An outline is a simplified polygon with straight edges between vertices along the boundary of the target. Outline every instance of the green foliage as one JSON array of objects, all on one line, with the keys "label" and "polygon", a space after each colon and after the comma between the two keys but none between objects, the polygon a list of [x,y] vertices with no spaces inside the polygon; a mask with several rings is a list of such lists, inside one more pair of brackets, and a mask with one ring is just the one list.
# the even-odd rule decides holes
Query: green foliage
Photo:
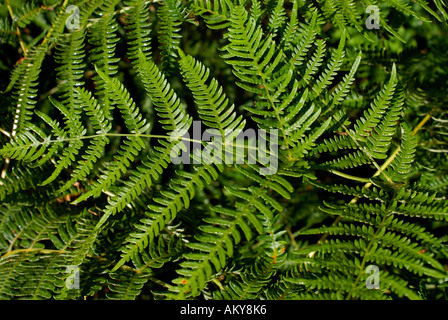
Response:
[{"label": "green foliage", "polygon": [[[447,7],[443,1],[336,1],[128,0],[58,1],[7,1],[0,7],[1,73],[10,81],[1,85],[0,166],[0,299],[445,299],[447,282],[448,178],[446,114],[447,58]],[[366,28],[367,6],[376,4],[380,11],[380,30]],[[241,139],[240,133],[257,132],[256,139]],[[71,4],[79,8],[79,17],[66,10]],[[79,19],[79,25],[72,30],[66,19]],[[204,130],[214,138],[205,141]],[[197,137],[199,120],[203,129]]]}]

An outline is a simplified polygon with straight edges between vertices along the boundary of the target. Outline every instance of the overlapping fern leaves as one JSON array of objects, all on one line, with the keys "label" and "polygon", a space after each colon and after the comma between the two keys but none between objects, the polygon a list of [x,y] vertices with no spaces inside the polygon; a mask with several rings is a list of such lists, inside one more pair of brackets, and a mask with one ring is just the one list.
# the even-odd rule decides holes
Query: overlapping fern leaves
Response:
[{"label": "overlapping fern leaves", "polygon": [[[173,299],[311,299],[315,298],[354,299],[422,298],[421,286],[438,289],[447,281],[445,240],[431,231],[434,223],[444,224],[448,217],[448,203],[438,186],[429,186],[415,173],[420,131],[428,117],[413,128],[404,120],[405,98],[396,64],[390,65],[388,78],[354,121],[347,101],[364,53],[347,60],[345,48],[351,35],[348,24],[362,31],[359,7],[352,1],[321,1],[319,6],[298,1],[174,1],[99,1],[76,2],[82,14],[78,30],[64,30],[68,0],[55,5],[53,22],[39,43],[31,44],[25,59],[15,66],[4,94],[11,94],[11,122],[0,127],[8,138],[0,147],[0,156],[5,162],[0,180],[0,298],[69,299],[92,297],[116,299],[156,298]],[[212,65],[208,65],[182,48],[182,29],[187,23],[191,29],[200,24],[222,36],[219,57],[232,72],[227,74],[247,101],[238,106],[238,97],[227,93]],[[304,186],[321,189],[326,199],[318,205],[325,219],[320,226],[300,225],[300,193]],[[54,76],[56,89],[48,99],[37,94],[46,60],[56,65]],[[209,142],[185,138],[195,119],[218,137]],[[329,43],[322,35],[321,26],[326,19],[342,30],[336,44]],[[417,1],[420,7],[439,20],[447,18],[442,1],[433,1],[440,14],[424,1]],[[28,7],[16,24],[21,29],[46,8]],[[237,137],[245,130],[258,130],[267,144],[245,142]],[[369,265],[379,268],[380,290],[372,290],[367,285]],[[393,8],[424,20],[419,11],[393,0]],[[220,149],[241,147],[242,154],[227,156]],[[190,152],[188,164],[172,160],[186,150]],[[71,283],[75,269],[83,279],[75,289]],[[192,142],[201,146],[198,153],[190,147]]]},{"label": "overlapping fern leaves", "polygon": [[435,20],[442,22],[448,18],[447,9],[447,5],[442,1],[435,0],[430,3],[427,1],[415,1],[416,5],[411,4],[403,1],[365,1],[337,0],[330,0],[315,4],[307,1],[301,4],[302,9],[309,15],[315,10],[320,11],[325,18],[338,28],[344,29],[348,27],[353,30],[353,33],[358,32],[362,33],[368,41],[374,41],[378,34],[366,28],[366,20],[375,18],[376,22],[380,22],[381,28],[386,30],[391,36],[403,42],[407,41],[406,35],[399,31],[399,27],[396,23],[396,16],[400,15],[413,17],[425,23],[429,23]]}]

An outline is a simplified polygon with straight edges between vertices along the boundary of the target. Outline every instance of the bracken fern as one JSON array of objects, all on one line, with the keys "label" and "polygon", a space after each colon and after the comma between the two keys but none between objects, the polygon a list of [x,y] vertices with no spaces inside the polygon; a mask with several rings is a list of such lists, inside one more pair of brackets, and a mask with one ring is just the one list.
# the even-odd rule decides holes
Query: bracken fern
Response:
[{"label": "bracken fern", "polygon": [[[6,1],[0,22],[0,36],[5,48],[14,47],[17,55],[4,55],[10,81],[2,85],[0,137],[0,299],[316,299],[443,299],[448,278],[447,267],[448,171],[446,155],[446,94],[437,93],[430,75],[411,78],[417,71],[405,67],[422,61],[430,66],[442,87],[447,73],[425,58],[426,51],[398,28],[395,13],[407,21],[406,30],[413,34],[420,22],[437,29],[426,37],[443,41],[430,52],[443,58],[447,13],[444,1],[416,1],[412,6],[400,1],[339,1],[149,0],[54,1],[52,7],[35,0],[23,6]],[[370,5],[379,5],[381,30],[367,30],[365,8]],[[79,11],[77,29],[70,29],[68,7],[75,4]],[[198,120],[214,139],[197,139]],[[258,132],[257,141],[241,139],[240,133]],[[178,161],[186,151],[188,161]],[[270,162],[260,154],[268,153]]]}]

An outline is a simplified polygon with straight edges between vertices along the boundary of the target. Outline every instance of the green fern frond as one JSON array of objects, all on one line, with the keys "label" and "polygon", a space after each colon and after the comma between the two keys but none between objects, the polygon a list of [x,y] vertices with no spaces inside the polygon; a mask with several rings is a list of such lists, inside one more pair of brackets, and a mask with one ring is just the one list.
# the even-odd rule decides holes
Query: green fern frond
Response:
[{"label": "green fern frond", "polygon": [[100,106],[90,93],[84,90],[79,90],[78,93],[86,112],[89,116],[93,127],[98,135],[93,138],[87,148],[85,154],[81,156],[82,160],[78,161],[78,165],[72,172],[70,180],[66,182],[64,186],[59,189],[61,193],[77,182],[83,180],[91,171],[94,165],[102,156],[105,146],[109,143],[109,139],[106,135],[111,129],[111,125],[104,115]]},{"label": "green fern frond", "polygon": [[[101,8],[101,15],[98,21],[90,26],[90,32],[89,43],[95,47],[91,49],[91,61],[97,68],[105,73],[110,77],[116,74],[118,69],[117,63],[121,59],[115,56],[115,50],[119,39],[116,34],[118,28],[118,24],[112,13],[117,1],[116,1],[105,4]],[[97,95],[108,117],[112,107],[107,94],[107,90],[104,85],[102,78],[96,75],[93,79],[97,86]]]},{"label": "green fern frond", "polygon": [[[448,148],[447,114],[444,110],[444,98],[447,7],[443,0],[387,1],[322,0],[318,1],[174,0],[104,0],[8,1],[0,8],[1,76],[5,79],[0,98],[0,299],[149,299],[234,300],[361,299],[445,299],[447,282],[448,168],[446,156]],[[379,8],[379,29],[371,29],[367,19],[373,19],[372,5]]]},{"label": "green fern frond", "polygon": [[69,128],[64,130],[66,133],[64,135],[74,139],[70,140],[67,147],[63,150],[61,155],[52,174],[46,180],[42,182],[42,186],[48,184],[56,179],[61,172],[69,166],[75,161],[75,157],[84,144],[84,142],[78,137],[85,135],[86,131],[81,121],[79,106],[76,106],[76,109],[71,110],[67,110],[63,104],[52,98],[50,100],[53,104],[64,116],[66,125]]},{"label": "green fern frond", "polygon": [[317,34],[316,30],[317,16],[318,18],[316,11],[312,17],[311,22],[307,25],[302,25],[299,33],[297,36],[298,38],[292,52],[293,53],[289,62],[297,66],[302,65],[305,61],[305,57],[309,51],[310,48]]},{"label": "green fern frond", "polygon": [[110,274],[110,279],[108,279],[108,286],[111,291],[112,292],[107,294],[108,299],[119,300],[133,300],[142,293],[141,291],[145,283],[149,281],[155,281],[156,284],[160,284],[167,285],[154,279],[152,269],[157,269],[162,268],[164,264],[173,261],[179,257],[179,252],[182,247],[181,242],[173,238],[169,238],[167,242],[163,238],[159,238],[158,242],[151,244],[148,249],[133,257],[133,264],[135,265],[135,269],[132,268],[119,270],[115,273]]},{"label": "green fern frond", "polygon": [[60,97],[62,103],[68,106],[69,110],[75,109],[75,105],[78,101],[76,94],[76,87],[84,86],[84,81],[82,80],[86,65],[83,61],[85,56],[85,52],[82,47],[85,40],[85,35],[84,30],[80,29],[69,35],[65,42],[60,43],[57,47],[58,52],[55,55],[55,61],[60,65],[56,70],[58,71],[59,89],[61,93]]},{"label": "green fern frond", "polygon": [[139,56],[136,68],[140,78],[144,85],[147,93],[156,107],[155,108],[158,114],[161,119],[160,122],[165,130],[180,134],[189,129],[192,119],[187,115],[176,94],[171,88],[164,75],[159,69],[151,60],[147,60],[143,53],[139,51]]},{"label": "green fern frond", "polygon": [[128,8],[127,13],[127,24],[125,27],[128,33],[128,47],[129,45],[128,54],[129,58],[133,61],[138,59],[138,53],[140,49],[143,52],[147,59],[150,57],[151,50],[150,35],[151,30],[149,21],[149,7],[147,2],[142,0],[125,1],[125,3]]},{"label": "green fern frond", "polygon": [[[291,15],[287,22],[286,23],[285,29],[282,35],[280,43],[284,47],[284,51],[287,53],[288,49],[292,49],[294,43],[297,41],[296,36],[296,31],[299,27],[298,10],[299,6],[299,2],[298,0],[294,0],[293,5],[291,11]],[[252,14],[254,14],[254,9],[252,6]]]},{"label": "green fern frond", "polygon": [[[427,1],[416,1],[417,6],[412,6],[408,3],[404,1],[398,1],[392,0],[379,3],[376,1],[358,1],[358,2],[347,0],[340,1],[338,0],[325,0],[316,5],[307,3],[300,5],[306,8],[308,12],[318,11],[329,21],[337,27],[342,30],[346,29],[350,27],[355,29],[359,32],[364,34],[365,38],[369,41],[373,41],[376,36],[371,32],[365,30],[364,21],[368,16],[365,11],[367,7],[373,5],[377,6],[380,13],[380,28],[384,28],[388,32],[394,37],[405,43],[407,42],[398,31],[387,22],[393,13],[401,13],[405,15],[412,16],[425,23],[431,22],[430,16],[441,22],[447,18],[446,9],[447,6],[443,2],[435,0],[431,6]],[[436,12],[435,6],[440,13]],[[389,8],[395,8],[391,11]]]},{"label": "green fern frond", "polygon": [[280,29],[282,29],[284,24],[285,24],[286,18],[286,12],[284,6],[284,0],[279,0],[275,8],[271,13],[269,18],[269,22],[268,29],[270,33],[275,38]]},{"label": "green fern frond", "polygon": [[411,165],[413,161],[416,147],[417,143],[416,138],[411,132],[410,128],[406,124],[402,124],[402,142],[400,150],[388,169],[388,174],[392,179],[400,182],[405,181],[409,173],[410,173]]},{"label": "green fern frond", "polygon": [[14,121],[11,135],[14,137],[17,133],[21,133],[22,130],[25,130],[27,123],[31,121],[31,117],[36,103],[37,89],[38,79],[42,64],[46,53],[47,47],[45,46],[40,46],[26,57],[26,61],[23,64],[23,69],[20,67],[17,81],[15,85],[15,90],[14,97],[16,101],[16,105],[14,115]]},{"label": "green fern frond", "polygon": [[392,138],[395,133],[396,129],[396,125],[400,118],[400,114],[403,103],[403,97],[401,94],[400,97],[396,98],[392,103],[390,110],[381,122],[381,124],[372,132],[371,136],[367,138],[366,147],[367,151],[373,158],[380,159],[385,159],[387,156],[387,152],[391,144]]},{"label": "green fern frond", "polygon": [[14,23],[8,18],[1,18],[0,21],[0,40],[4,43],[8,43],[12,42],[16,39],[17,35],[16,30],[14,30]]},{"label": "green fern frond", "polygon": [[[276,175],[269,176],[268,181],[264,181],[255,174],[259,170],[251,164],[249,169],[237,168],[246,176],[260,185],[251,187],[246,191],[239,190],[232,188],[226,188],[230,195],[240,199],[236,204],[236,210],[220,207],[211,208],[215,212],[224,216],[203,219],[208,225],[200,227],[202,233],[196,236],[197,242],[186,244],[189,248],[195,250],[190,254],[185,254],[186,261],[181,264],[181,269],[176,271],[182,276],[173,282],[179,286],[172,290],[177,293],[177,298],[192,295],[196,297],[210,279],[223,268],[227,259],[232,257],[234,253],[234,246],[241,241],[240,229],[249,241],[253,236],[252,227],[260,234],[267,233],[267,249],[266,253],[272,263],[281,265],[282,258],[284,250],[283,243],[276,240],[282,233],[277,234],[273,224],[277,220],[272,213],[273,209],[278,211],[281,206],[273,197],[267,194],[267,190],[274,190],[279,194],[289,199],[292,186],[284,179]],[[261,236],[260,241],[266,240]],[[260,218],[259,213],[265,215]]]},{"label": "green fern frond", "polygon": [[233,2],[229,0],[217,0],[213,1],[197,0],[193,0],[189,2],[189,7],[195,15],[201,16],[204,20],[210,29],[224,29],[228,27],[230,23],[229,18],[230,14],[230,10],[233,6]]},{"label": "green fern frond", "polygon": [[232,281],[220,291],[216,292],[215,298],[222,299],[250,300],[267,298],[266,295],[268,290],[266,290],[276,273],[277,269],[281,268],[287,260],[287,256],[285,248],[285,242],[279,240],[285,231],[279,231],[282,226],[279,222],[279,215],[276,215],[272,220],[268,219],[263,220],[264,228],[264,233],[257,237],[262,244],[259,250],[266,249],[265,254],[260,256],[255,259],[254,264],[238,272],[238,278]]},{"label": "green fern frond", "polygon": [[[83,201],[91,196],[98,197],[103,191],[107,190],[125,173],[137,154],[141,151],[144,146],[144,143],[141,137],[136,134],[125,139],[114,157],[114,161],[108,164],[104,172],[92,186],[90,190],[82,195],[72,203],[76,204]],[[88,115],[92,116],[92,124],[99,135],[94,139],[108,139],[105,135],[111,130],[110,125],[101,107],[91,93],[83,89],[79,90],[79,95],[86,111]],[[132,112],[126,112],[126,103],[123,107],[123,113],[127,120],[132,124],[142,120],[138,113]],[[133,119],[133,116],[137,116],[140,120]]]},{"label": "green fern frond", "polygon": [[182,11],[182,2],[179,0],[165,0],[158,9],[158,14],[160,26],[159,25],[158,36],[160,43],[162,58],[162,70],[166,75],[170,75],[175,64],[175,60],[177,57],[177,49],[179,45],[181,36],[179,33],[180,29],[179,26],[182,22],[185,12]]},{"label": "green fern frond", "polygon": [[[6,253],[2,254],[0,285],[0,294],[3,299],[21,298],[26,299],[43,299],[56,298],[65,291],[66,283],[66,278],[70,275],[67,271],[67,266],[71,265],[71,258],[69,252],[77,247],[84,234],[79,227],[73,228],[73,222],[66,216],[61,216],[51,210],[47,207],[36,212],[23,212],[20,217],[15,217],[12,223],[16,226],[23,225],[17,236],[12,240]],[[40,241],[49,239],[54,243],[54,247],[48,249],[41,245]],[[77,293],[72,291],[63,297],[70,297],[75,298]],[[36,264],[40,267],[35,268]]]},{"label": "green fern frond", "polygon": [[98,67],[96,70],[99,76],[102,80],[105,88],[109,93],[108,95],[110,99],[116,103],[118,108],[121,112],[127,129],[133,134],[137,134],[137,135],[145,133],[149,129],[149,125],[140,113],[129,93],[118,79],[114,78],[110,78],[107,74],[102,72]]},{"label": "green fern frond", "polygon": [[371,132],[373,127],[381,120],[386,110],[389,106],[391,100],[394,93],[397,82],[396,73],[396,69],[395,65],[393,66],[389,82],[385,85],[383,89],[375,99],[372,103],[369,110],[365,112],[363,118],[357,121],[355,125],[354,136],[356,140],[365,141],[365,137]]},{"label": "green fern frond", "polygon": [[[436,254],[447,254],[441,243],[433,243],[433,236],[422,229],[407,223],[406,228],[402,228],[404,222],[393,216],[406,210],[405,197],[399,209],[395,198],[400,199],[396,194],[387,196],[387,192],[380,196],[376,190],[376,196],[362,194],[357,191],[351,192],[344,188],[334,186],[330,189],[369,199],[374,202],[361,204],[352,203],[339,206],[328,204],[325,212],[343,217],[340,222],[329,227],[324,227],[302,231],[302,236],[323,233],[336,238],[299,251],[301,256],[307,255],[312,258],[306,261],[321,268],[321,272],[332,274],[336,278],[343,276],[335,271],[342,271],[340,266],[328,264],[328,259],[324,259],[325,253],[340,254],[351,260],[355,261],[356,265],[344,271],[356,275],[356,285],[349,287],[334,287],[328,286],[329,278],[322,283],[320,278],[313,280],[316,288],[346,293],[348,298],[356,297],[369,298],[361,288],[363,270],[368,264],[381,265],[401,269],[405,269],[417,275],[439,278],[446,278],[446,273],[443,266],[434,258]],[[394,275],[390,282],[386,282],[390,290],[398,290],[397,294],[415,298],[419,295],[411,291],[402,279]],[[440,207],[434,205],[433,209],[425,208],[421,211],[430,212],[440,212]],[[385,200],[380,204],[374,204],[379,198]],[[306,280],[300,284],[311,285]],[[418,244],[416,238],[423,242]],[[396,283],[404,283],[400,287]],[[417,211],[414,207],[410,211]],[[383,291],[385,288],[383,282],[382,284]],[[431,251],[426,250],[431,247]]]},{"label": "green fern frond", "polygon": [[320,75],[316,83],[312,89],[311,99],[313,99],[321,94],[332,82],[332,81],[339,70],[342,64],[343,60],[345,54],[344,49],[346,38],[344,31],[339,42],[338,47],[332,54],[326,70]]},{"label": "green fern frond", "polygon": [[32,2],[28,2],[23,5],[22,9],[18,11],[16,17],[16,22],[17,26],[21,28],[25,28],[35,17],[46,10],[48,9],[42,5],[43,6],[38,6],[37,4]]}]

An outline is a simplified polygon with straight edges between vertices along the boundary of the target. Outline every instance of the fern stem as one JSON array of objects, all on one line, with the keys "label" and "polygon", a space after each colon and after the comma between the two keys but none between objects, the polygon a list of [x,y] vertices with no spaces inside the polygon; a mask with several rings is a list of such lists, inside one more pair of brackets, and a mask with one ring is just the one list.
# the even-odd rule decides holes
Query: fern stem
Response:
[{"label": "fern stem", "polygon": [[[380,168],[373,176],[374,177],[378,176],[381,172],[385,170],[393,161],[398,154],[400,152],[401,148],[399,145],[396,149],[383,164]],[[419,123],[414,129],[412,135],[416,135],[418,132],[426,123],[431,117],[431,115],[433,111],[430,112],[426,114],[426,115]],[[371,184],[373,183],[369,182],[363,187],[366,188],[370,188]],[[354,203],[358,200],[356,196],[350,203]]]},{"label": "fern stem", "polygon": [[299,247],[296,240],[295,239],[295,235],[293,234],[290,226],[286,226],[285,228],[288,235],[294,248],[296,249],[300,248]]},{"label": "fern stem", "polygon": [[425,125],[427,121],[429,121],[434,110],[431,110],[430,112],[426,114],[426,115],[419,124],[415,127],[413,131],[413,135],[417,134],[420,129]]},{"label": "fern stem", "polygon": [[56,253],[60,254],[67,253],[67,251],[63,250],[46,249],[34,248],[27,248],[23,249],[18,249],[9,251],[0,257],[0,261],[2,259],[4,259],[9,256],[18,253],[22,253],[39,252],[45,254],[52,253]]},{"label": "fern stem", "polygon": [[[28,147],[34,147],[48,143],[57,143],[75,141],[89,139],[93,139],[103,137],[137,137],[150,138],[165,139],[170,140],[175,138],[169,135],[155,135],[151,134],[131,133],[122,134],[118,133],[104,133],[100,134],[92,135],[87,135],[79,137],[73,138],[64,138],[60,139],[46,140],[28,145]],[[223,142],[221,146],[227,146],[242,147],[253,150],[258,151],[258,147],[244,144],[233,143],[231,140],[227,142]],[[177,140],[192,142],[201,144],[206,141],[182,137],[177,137]],[[263,152],[268,153],[273,156],[277,156],[278,155],[269,150],[263,150]]]},{"label": "fern stem", "polygon": [[330,170],[328,171],[334,174],[345,178],[348,179],[360,182],[368,183],[371,181],[367,178],[364,178],[351,175],[347,174],[344,173],[336,170]]},{"label": "fern stem", "polygon": [[[17,24],[16,26],[16,34],[19,40],[20,45],[23,52],[23,56],[26,56],[27,52],[27,50],[22,38],[19,26]],[[11,18],[13,21],[14,22],[15,20],[11,5],[10,6],[9,0],[6,0],[6,4]]]}]

